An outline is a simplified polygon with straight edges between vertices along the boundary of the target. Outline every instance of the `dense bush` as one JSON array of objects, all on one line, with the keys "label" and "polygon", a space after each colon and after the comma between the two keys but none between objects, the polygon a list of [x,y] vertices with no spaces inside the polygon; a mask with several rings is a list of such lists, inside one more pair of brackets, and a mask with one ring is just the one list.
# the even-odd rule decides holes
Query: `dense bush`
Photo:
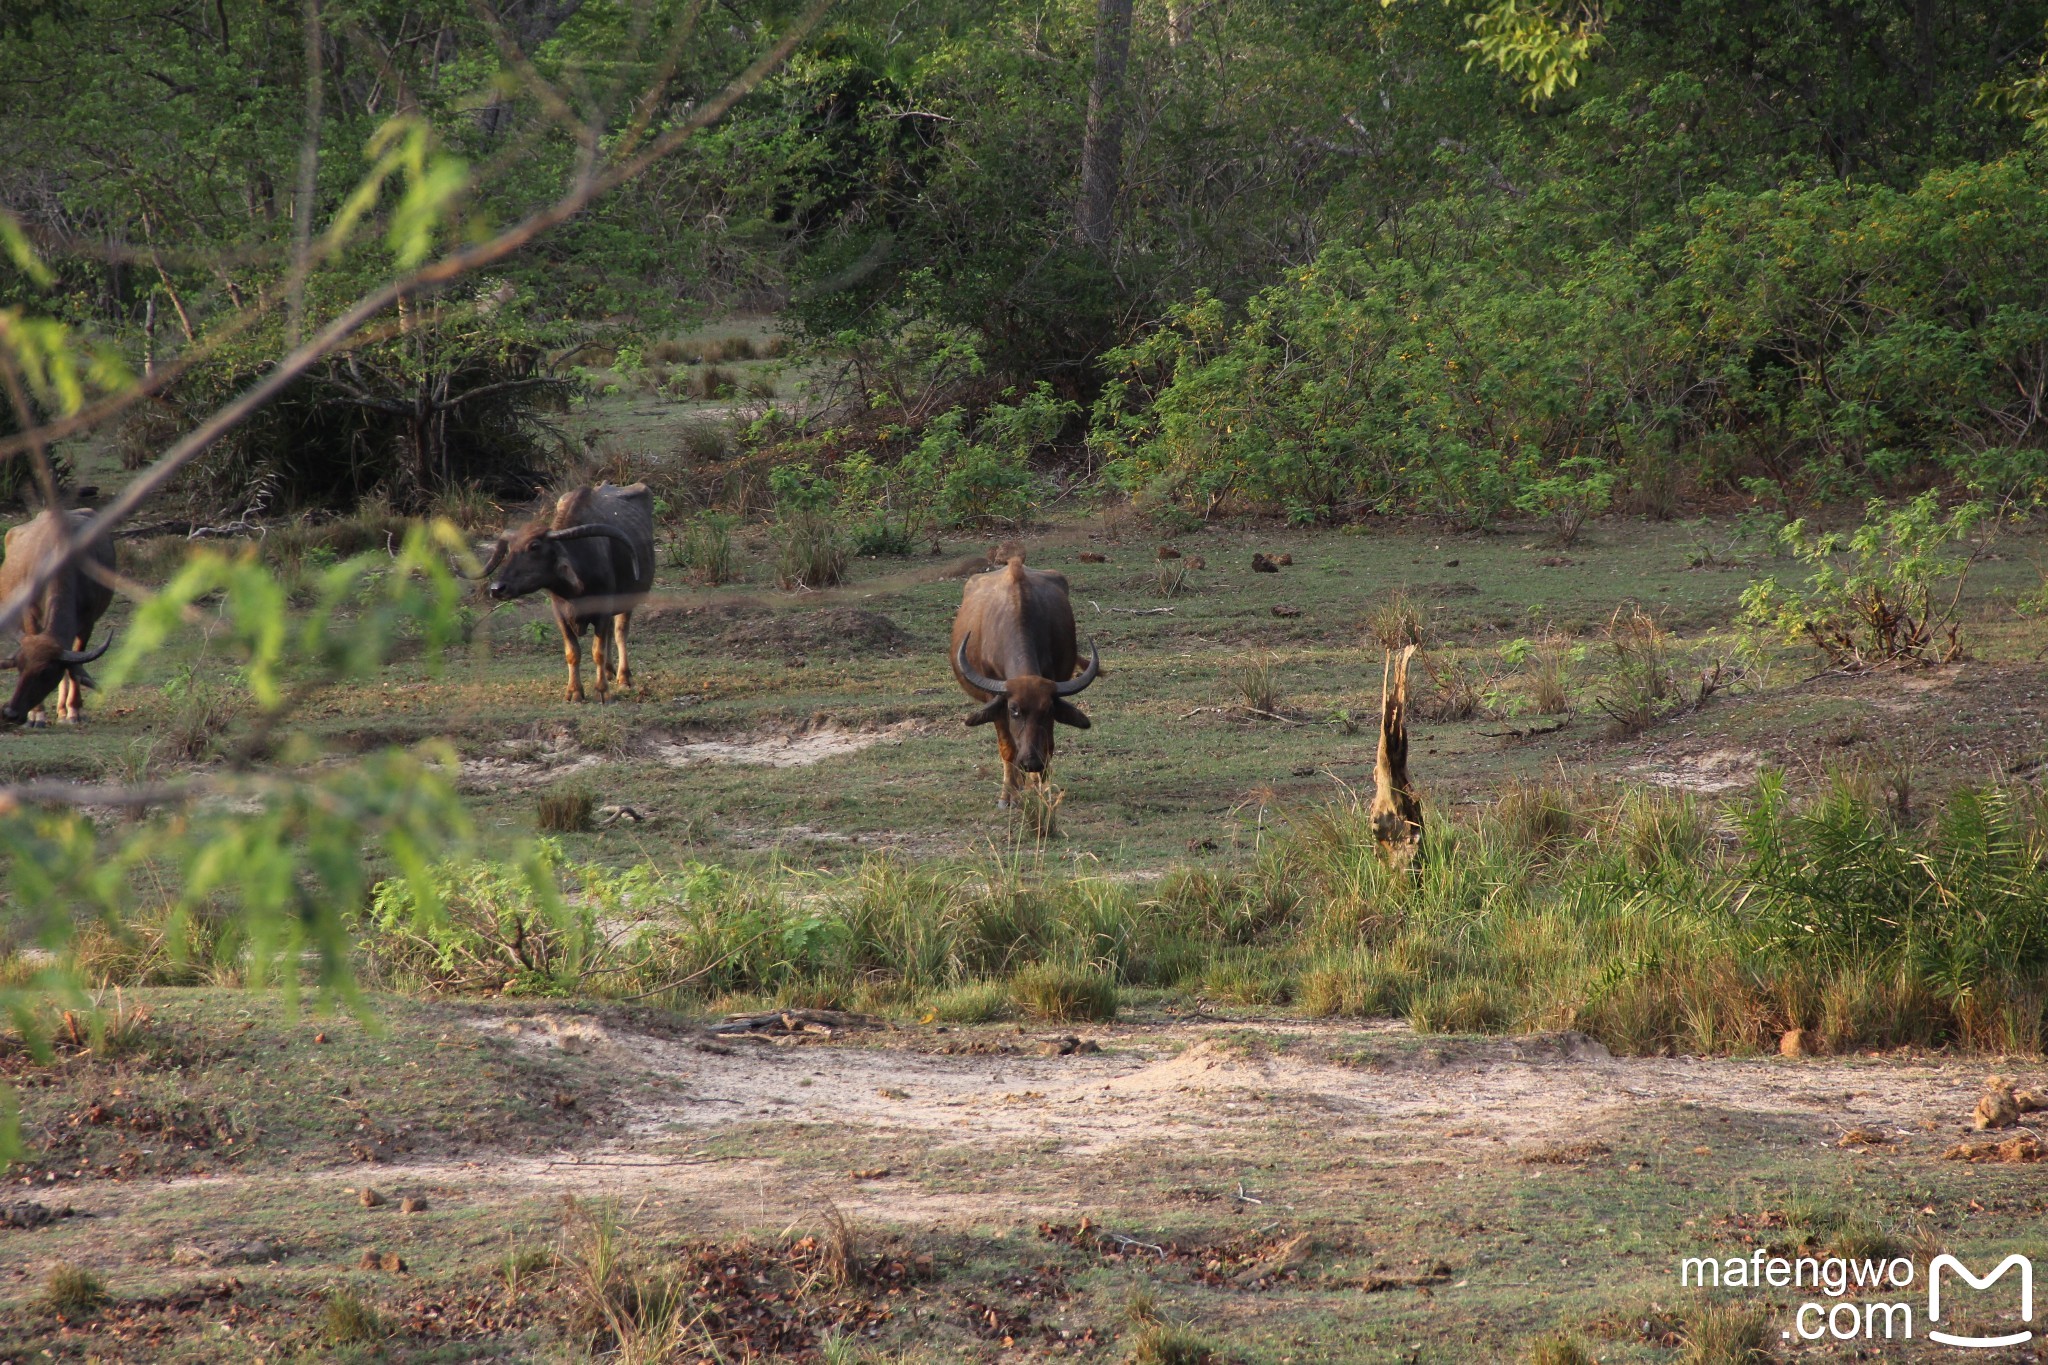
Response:
[{"label": "dense bush", "polygon": [[1949,476],[1998,494],[2047,495],[2048,266],[2034,246],[2048,228],[2048,169],[2030,152],[1992,162],[1937,171],[1907,191],[1830,182],[1751,192],[1717,189],[1694,198],[1683,221],[1583,250],[1561,244],[1557,211],[1500,198],[1438,202],[1414,211],[1402,230],[1331,248],[1236,311],[1207,296],[1174,311],[1165,325],[1107,357],[1115,375],[1097,408],[1097,435],[1119,484],[1204,511],[1235,504],[1306,520],[1419,510],[1479,523],[1513,507],[1551,517],[1562,540],[1607,503],[1617,479],[1646,490],[1671,474],[1730,485],[1758,475],[1825,496]]}]

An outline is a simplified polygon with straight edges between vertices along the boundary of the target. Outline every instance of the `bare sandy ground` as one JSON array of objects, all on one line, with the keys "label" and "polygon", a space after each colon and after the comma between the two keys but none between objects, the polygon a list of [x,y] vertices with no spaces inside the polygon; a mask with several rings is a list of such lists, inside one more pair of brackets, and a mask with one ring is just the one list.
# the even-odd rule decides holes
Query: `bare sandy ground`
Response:
[{"label": "bare sandy ground", "polygon": [[[1848,1131],[1919,1145],[1956,1142],[1990,1064],[1982,1059],[1871,1057],[1802,1059],[1614,1058],[1598,1043],[1574,1032],[1499,1039],[1420,1039],[1403,1024],[1326,1024],[1297,1021],[1100,1026],[1080,1031],[1101,1050],[1053,1056],[1059,1032],[875,1027],[826,1037],[674,1038],[632,1032],[583,1015],[542,1013],[477,1023],[519,1047],[572,1052],[611,1078],[628,1119],[614,1137],[569,1152],[338,1170],[293,1179],[431,1186],[485,1202],[558,1194],[691,1206],[713,1222],[737,1226],[775,1220],[829,1197],[847,1211],[884,1223],[962,1224],[1065,1215],[1082,1206],[1055,1178],[995,1191],[936,1190],[889,1169],[828,1169],[789,1158],[809,1148],[899,1152],[906,1163],[938,1150],[1033,1151],[1038,1168],[1080,1170],[1167,1144],[1180,1155],[1316,1152],[1374,1167],[1539,1160],[1593,1140],[1644,1131],[1679,1117],[1745,1116],[1744,1131],[1793,1146],[1834,1147]],[[729,1135],[761,1139],[758,1155],[728,1143],[713,1154],[701,1148]]]}]

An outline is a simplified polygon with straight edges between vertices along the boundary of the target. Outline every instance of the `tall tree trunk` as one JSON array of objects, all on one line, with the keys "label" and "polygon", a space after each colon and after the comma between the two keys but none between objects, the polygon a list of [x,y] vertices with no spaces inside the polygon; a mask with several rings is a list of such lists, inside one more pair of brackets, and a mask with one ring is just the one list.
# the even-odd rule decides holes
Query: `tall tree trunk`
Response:
[{"label": "tall tree trunk", "polygon": [[1125,85],[1131,33],[1133,0],[1098,0],[1098,24],[1080,174],[1080,190],[1076,213],[1077,234],[1083,243],[1098,250],[1106,250],[1111,242],[1115,204],[1120,181]]}]

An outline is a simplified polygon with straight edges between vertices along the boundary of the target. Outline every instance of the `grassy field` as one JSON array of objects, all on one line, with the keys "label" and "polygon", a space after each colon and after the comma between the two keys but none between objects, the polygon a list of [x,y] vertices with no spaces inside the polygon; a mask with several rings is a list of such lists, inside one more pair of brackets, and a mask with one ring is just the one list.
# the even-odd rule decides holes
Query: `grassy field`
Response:
[{"label": "grassy field", "polygon": [[[316,695],[295,720],[328,756],[447,738],[482,835],[456,908],[486,926],[520,903],[489,872],[534,836],[544,802],[575,795],[596,817],[551,834],[595,950],[580,972],[537,977],[494,959],[453,971],[416,937],[362,923],[363,1015],[300,1014],[242,984],[231,941],[174,961],[151,923],[84,944],[113,1033],[67,1025],[54,1060],[0,1048],[33,1148],[0,1206],[0,1359],[395,1359],[1529,1361],[1834,1358],[1849,1347],[1786,1337],[1797,1302],[1782,1292],[1708,1302],[1675,1282],[1681,1255],[1990,1255],[2037,1244],[2033,1164],[1951,1160],[1985,1072],[2041,1053],[2038,971],[1981,971],[2038,900],[2045,625],[2016,605],[2042,586],[2042,527],[2008,526],[1983,547],[1961,602],[1968,656],[1956,665],[1832,674],[1801,648],[1746,650],[1732,618],[1757,576],[1801,577],[1747,515],[1676,524],[1605,519],[1564,550],[1527,526],[1486,533],[1226,525],[1165,537],[1120,512],[1058,507],[1024,536],[1031,564],[1065,571],[1105,672],[1082,699],[1095,727],[1059,733],[1057,836],[994,809],[999,767],[946,667],[959,538],[931,556],[855,560],[845,586],[792,594],[774,586],[775,526],[733,529],[734,582],[692,589],[670,561],[632,636],[638,688],[608,706],[565,704],[559,649],[541,603],[476,604],[473,639],[435,674],[404,649],[371,682]],[[247,713],[233,661],[208,628],[185,633],[130,687],[89,700],[88,725],[0,734],[0,776],[124,780],[219,768]],[[1869,849],[1848,896],[1891,894],[1921,866],[1960,877],[1957,790],[2000,789],[1981,884],[1955,880],[1939,933],[1844,953],[1776,932],[1799,915],[1743,817],[1768,772],[1783,772],[1798,850],[1850,831]],[[1412,765],[1435,833],[1423,881],[1397,886],[1376,869],[1356,804],[1370,789],[1384,637],[1420,632]],[[592,452],[640,449],[710,407],[622,393],[579,417]],[[1626,727],[1624,642],[1639,610],[1677,694],[1656,724]],[[286,579],[383,533],[369,525],[279,528],[258,549]],[[124,542],[126,571],[161,582],[182,541]],[[702,1021],[757,1009],[831,1011],[735,1036]],[[1919,1341],[1856,1347],[1897,1359],[1937,1358]]]},{"label": "grassy field", "polygon": [[[1378,527],[1354,534],[1216,528],[1171,542],[1205,561],[1171,598],[1159,596],[1158,536],[1080,518],[1027,536],[1031,562],[1069,575],[1083,632],[1101,645],[1106,674],[1084,698],[1095,728],[1059,733],[1060,838],[1047,856],[1121,874],[1148,875],[1177,860],[1245,857],[1276,824],[1370,783],[1382,650],[1371,637],[1375,615],[1404,599],[1424,624],[1418,688],[1436,668],[1480,707],[1466,719],[1418,722],[1412,769],[1439,818],[1473,808],[1516,780],[1628,781],[1717,794],[1745,787],[1761,765],[1783,768],[1808,785],[1829,769],[1857,765],[1912,771],[1929,793],[2021,765],[2039,752],[2043,628],[2010,607],[2041,584],[2039,529],[2007,531],[1965,598],[1970,661],[1944,669],[1817,677],[1815,656],[1789,652],[1684,716],[1634,736],[1616,735],[1600,707],[1612,668],[1604,631],[1617,608],[1637,603],[1670,632],[1674,661],[1691,668],[1737,656],[1730,620],[1742,587],[1761,571],[1796,577],[1790,561],[1697,559],[1732,540],[1732,525],[1602,524],[1564,555],[1529,534],[1453,535]],[[960,727],[967,705],[948,673],[945,642],[960,586],[934,574],[968,545],[931,560],[856,560],[847,587],[789,595],[772,587],[768,529],[737,532],[741,583],[699,592],[667,584],[633,629],[637,689],[607,708],[563,704],[560,652],[540,601],[480,610],[475,643],[436,679],[401,657],[372,684],[325,696],[302,717],[309,732],[339,751],[446,735],[473,764],[469,782],[483,821],[511,837],[530,830],[536,791],[573,777],[605,803],[631,805],[647,822],[569,840],[577,857],[635,859],[692,854],[831,867],[888,846],[926,857],[1010,848],[1012,829],[992,811],[999,772],[989,734]],[[168,652],[157,675],[99,705],[88,729],[11,733],[0,766],[9,776],[97,776],[135,766],[177,725],[185,676],[228,682],[231,668],[196,636]],[[1509,662],[1548,631],[1560,637],[1570,714],[1539,714],[1534,661]],[[1278,720],[1244,709],[1244,688],[1263,672]],[[1250,572],[1253,551],[1294,557],[1278,575]]]}]

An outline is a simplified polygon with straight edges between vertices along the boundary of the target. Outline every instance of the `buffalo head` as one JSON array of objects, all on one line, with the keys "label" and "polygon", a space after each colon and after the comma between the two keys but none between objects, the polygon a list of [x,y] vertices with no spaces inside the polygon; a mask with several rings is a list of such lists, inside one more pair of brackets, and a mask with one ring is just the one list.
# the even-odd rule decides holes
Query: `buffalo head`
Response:
[{"label": "buffalo head", "polygon": [[1054,750],[1053,722],[1085,729],[1092,725],[1088,716],[1067,699],[1088,687],[1099,674],[1099,653],[1091,641],[1091,658],[1082,672],[1070,680],[1058,681],[1036,676],[1021,676],[999,681],[974,672],[967,661],[968,636],[961,641],[954,660],[962,678],[977,689],[996,694],[991,701],[965,719],[965,725],[974,726],[1005,719],[1015,750],[1014,766],[1027,773],[1043,773]]},{"label": "buffalo head", "polygon": [[545,590],[567,598],[583,597],[588,589],[565,542],[592,537],[610,538],[627,547],[633,580],[639,579],[637,552],[630,537],[610,525],[592,524],[552,530],[530,527],[498,538],[481,574],[489,579],[487,590],[491,598],[502,601]]},{"label": "buffalo head", "polygon": [[0,721],[10,725],[20,725],[55,690],[68,674],[81,688],[96,686],[83,666],[99,658],[111,646],[111,638],[94,651],[84,652],[68,648],[56,637],[46,634],[32,634],[23,638],[17,651],[0,665],[18,671],[19,679],[12,696],[0,709]]}]

